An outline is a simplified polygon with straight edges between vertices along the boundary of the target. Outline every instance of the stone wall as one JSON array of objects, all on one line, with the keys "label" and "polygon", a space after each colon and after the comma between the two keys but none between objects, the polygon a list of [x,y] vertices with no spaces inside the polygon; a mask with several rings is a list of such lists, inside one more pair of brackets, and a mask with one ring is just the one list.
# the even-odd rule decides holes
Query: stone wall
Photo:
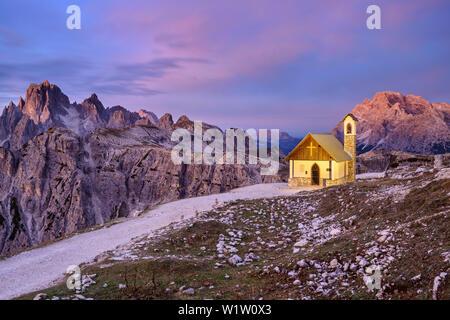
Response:
[{"label": "stone wall", "polygon": [[300,186],[311,185],[311,178],[309,177],[292,177],[294,178],[289,178],[288,182],[288,186],[291,187],[296,187]]},{"label": "stone wall", "polygon": [[[293,178],[289,178],[288,182],[288,186],[291,187],[309,186],[312,185],[311,180],[311,178],[299,177],[295,177]],[[332,186],[343,184],[353,181],[349,176],[348,176],[341,178],[332,180],[330,179],[321,179],[321,186],[327,187]]]}]

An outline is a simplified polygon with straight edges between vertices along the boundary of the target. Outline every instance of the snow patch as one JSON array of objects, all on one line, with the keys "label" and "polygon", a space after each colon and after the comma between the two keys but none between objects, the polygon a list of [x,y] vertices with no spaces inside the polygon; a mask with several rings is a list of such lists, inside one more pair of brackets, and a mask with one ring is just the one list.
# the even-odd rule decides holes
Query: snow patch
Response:
[{"label": "snow patch", "polygon": [[386,172],[371,172],[367,173],[359,174],[356,175],[356,179],[372,179],[383,178],[386,176]]}]

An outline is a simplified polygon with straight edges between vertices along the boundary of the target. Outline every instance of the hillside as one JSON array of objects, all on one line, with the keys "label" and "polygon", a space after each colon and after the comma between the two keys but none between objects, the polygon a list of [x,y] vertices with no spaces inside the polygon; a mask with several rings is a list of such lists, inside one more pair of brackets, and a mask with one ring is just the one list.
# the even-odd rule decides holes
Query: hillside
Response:
[{"label": "hillside", "polygon": [[[83,266],[83,289],[76,295],[65,287],[65,282],[43,291],[39,298],[58,299],[320,299],[450,299],[450,283],[447,275],[450,271],[450,219],[450,154],[419,159],[407,155],[388,166],[386,171],[376,179],[367,174],[354,183],[286,196],[253,200],[238,200],[221,205],[198,216],[169,226],[100,256],[93,263]],[[381,288],[370,291],[364,280],[371,265],[380,267]],[[21,297],[34,298],[38,292]]]},{"label": "hillside", "polygon": [[136,126],[119,130],[110,128],[97,129],[83,138],[67,129],[55,127],[28,141],[20,151],[14,153],[7,149],[0,148],[0,188],[2,195],[0,206],[0,256],[10,254],[117,218],[132,217],[149,208],[169,201],[214,193],[219,193],[236,187],[266,182],[281,182],[281,176],[260,176],[260,165],[175,165],[170,159],[171,148],[174,143],[170,141],[170,131],[154,127]]},{"label": "hillside", "polygon": [[[70,103],[68,97],[55,85],[45,81],[40,84],[31,84],[26,92],[25,101],[21,98],[17,107],[11,102],[0,117],[0,256],[8,255],[118,218],[133,217],[153,206],[174,200],[227,191],[233,188],[266,182],[281,182],[286,172],[281,165],[280,175],[260,176],[260,165],[175,165],[171,160],[171,150],[175,143],[171,141],[172,130],[179,128],[193,130],[193,122],[186,116],[181,116],[175,124],[170,114],[165,114],[159,120],[154,113],[147,111],[131,112],[120,106],[105,108],[95,93],[81,103]],[[204,128],[215,127],[205,123]]]}]

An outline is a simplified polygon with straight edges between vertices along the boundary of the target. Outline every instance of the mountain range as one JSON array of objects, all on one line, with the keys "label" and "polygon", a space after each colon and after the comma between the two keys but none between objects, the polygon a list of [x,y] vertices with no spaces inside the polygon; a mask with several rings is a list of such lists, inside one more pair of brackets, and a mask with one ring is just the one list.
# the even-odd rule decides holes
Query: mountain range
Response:
[{"label": "mountain range", "polygon": [[[175,123],[168,112],[159,118],[152,112],[144,110],[133,112],[119,106],[105,107],[94,93],[80,103],[71,103],[66,95],[55,85],[45,81],[39,84],[31,84],[27,90],[25,99],[20,98],[17,106],[11,101],[0,117],[0,255],[10,254],[84,229],[117,218],[134,216],[157,204],[183,198],[221,192],[240,186],[266,182],[280,182],[286,179],[287,170],[282,164],[280,174],[273,176],[260,176],[260,165],[176,165],[171,161],[170,152],[175,143],[170,140],[172,131],[178,127],[193,131],[193,122],[184,114]],[[449,122],[450,116],[450,106],[444,103],[430,103],[420,97],[390,92],[376,93],[372,100],[365,100],[351,111],[358,119],[358,150],[365,151],[376,149],[390,149],[420,153],[448,153],[450,146]],[[280,132],[280,150],[286,154],[301,140]],[[342,123],[333,128],[334,135],[342,139]],[[205,128],[215,127],[204,123]]]},{"label": "mountain range", "polygon": [[186,116],[181,116],[175,124],[170,114],[165,114],[160,118],[148,111],[131,112],[120,106],[105,108],[95,94],[80,104],[71,103],[58,87],[46,81],[38,85],[33,84],[28,88],[25,100],[20,99],[18,106],[10,103],[0,118],[0,138],[2,142],[0,149],[0,256],[9,254],[118,218],[135,216],[158,204],[184,198],[222,192],[241,186],[267,182],[279,182],[283,180],[282,176],[260,176],[260,165],[175,165],[171,160],[171,151],[175,143],[171,141],[172,130],[178,128],[193,129],[193,122]]}]

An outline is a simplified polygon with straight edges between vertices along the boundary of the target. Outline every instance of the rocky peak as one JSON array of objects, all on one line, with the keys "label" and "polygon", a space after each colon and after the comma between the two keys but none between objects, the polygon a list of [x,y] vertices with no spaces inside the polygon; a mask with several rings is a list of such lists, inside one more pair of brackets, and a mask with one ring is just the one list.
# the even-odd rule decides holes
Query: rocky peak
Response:
[{"label": "rocky peak", "polygon": [[124,126],[125,122],[125,117],[124,112],[122,109],[116,108],[113,111],[113,108],[110,112],[110,115],[108,123],[108,127],[115,128],[121,128]]},{"label": "rocky peak", "polygon": [[375,106],[391,107],[398,103],[402,105],[404,105],[405,100],[402,94],[397,92],[387,91],[383,91],[385,92],[379,92],[375,94],[372,101]]},{"label": "rocky peak", "polygon": [[20,95],[18,106],[20,110],[22,110],[25,104],[25,102],[21,96]]},{"label": "rocky peak", "polygon": [[174,128],[184,128],[189,130],[192,131],[194,130],[194,122],[187,117],[186,115],[182,115],[177,121],[174,126]]},{"label": "rocky peak", "polygon": [[[360,152],[364,152],[374,149],[385,149],[426,154],[450,152],[450,131],[449,127],[450,105],[443,103],[433,104],[422,97],[414,95],[405,95],[395,92],[387,91],[376,93],[372,99],[365,99],[362,103],[355,106],[351,112],[358,118],[357,135],[357,147]],[[332,131],[339,139],[343,140],[343,125],[341,121]]]},{"label": "rocky peak", "polygon": [[[21,96],[17,107],[12,102],[3,111],[0,116],[0,146],[4,146],[13,150],[18,150],[30,139],[56,126],[63,127],[68,129],[80,136],[84,136],[98,128],[110,127],[120,129],[137,124],[148,126],[155,125],[158,119],[154,113],[144,110],[139,113],[129,111],[121,106],[117,106],[106,109],[95,93],[80,104],[75,103],[71,104],[67,96],[56,85],[50,84],[47,80],[39,84],[31,84],[27,90],[25,100]],[[139,123],[135,123],[139,120],[143,120]]]},{"label": "rocky peak", "polygon": [[156,125],[156,124],[158,120],[157,116],[152,112],[146,110],[140,109],[138,112],[139,116],[142,118],[148,119],[151,124]]},{"label": "rocky peak", "polygon": [[[172,127],[174,128],[172,129],[179,128],[183,128],[192,131],[194,131],[194,122],[185,115],[182,115]],[[202,123],[202,130],[205,131],[213,128],[222,131],[221,129],[216,126],[203,122]]]},{"label": "rocky peak", "polygon": [[114,106],[114,107],[107,109],[108,115],[109,113],[108,127],[117,129],[127,127],[133,125],[140,118],[137,112],[131,112],[121,106]]},{"label": "rocky peak", "polygon": [[81,115],[83,119],[89,118],[95,122],[100,124],[100,123],[104,124],[107,120],[106,110],[101,102],[98,98],[96,94],[94,94],[96,93],[92,94],[90,98],[84,100],[81,104]]},{"label": "rocky peak", "polygon": [[11,101],[8,106],[4,108],[2,114],[0,118],[0,146],[2,145],[4,140],[7,139],[10,134],[10,133],[15,127],[19,121],[22,115],[22,113],[18,107]]},{"label": "rocky peak", "polygon": [[2,117],[6,118],[4,119],[9,121],[13,118],[20,118],[21,114],[21,112],[19,108],[11,101],[10,101],[7,107],[3,109]]},{"label": "rocky peak", "polygon": [[173,126],[174,122],[173,123],[172,115],[168,113],[166,113],[159,119],[157,123],[157,127],[168,130],[173,130]]},{"label": "rocky peak", "polygon": [[47,80],[39,84],[31,84],[27,90],[26,93],[25,103],[23,105],[22,112],[30,117],[31,120],[36,124],[43,123],[47,123],[57,118],[56,115],[66,115],[67,113],[65,109],[71,105],[67,96],[63,94],[59,87],[49,83]]},{"label": "rocky peak", "polygon": [[96,109],[104,110],[105,109],[103,105],[96,94],[94,92],[91,96],[83,101],[84,103],[89,104],[96,106]]},{"label": "rocky peak", "polygon": [[409,114],[423,114],[429,112],[434,112],[430,109],[434,109],[433,105],[422,97],[414,95],[407,95],[405,98],[405,111]]}]

